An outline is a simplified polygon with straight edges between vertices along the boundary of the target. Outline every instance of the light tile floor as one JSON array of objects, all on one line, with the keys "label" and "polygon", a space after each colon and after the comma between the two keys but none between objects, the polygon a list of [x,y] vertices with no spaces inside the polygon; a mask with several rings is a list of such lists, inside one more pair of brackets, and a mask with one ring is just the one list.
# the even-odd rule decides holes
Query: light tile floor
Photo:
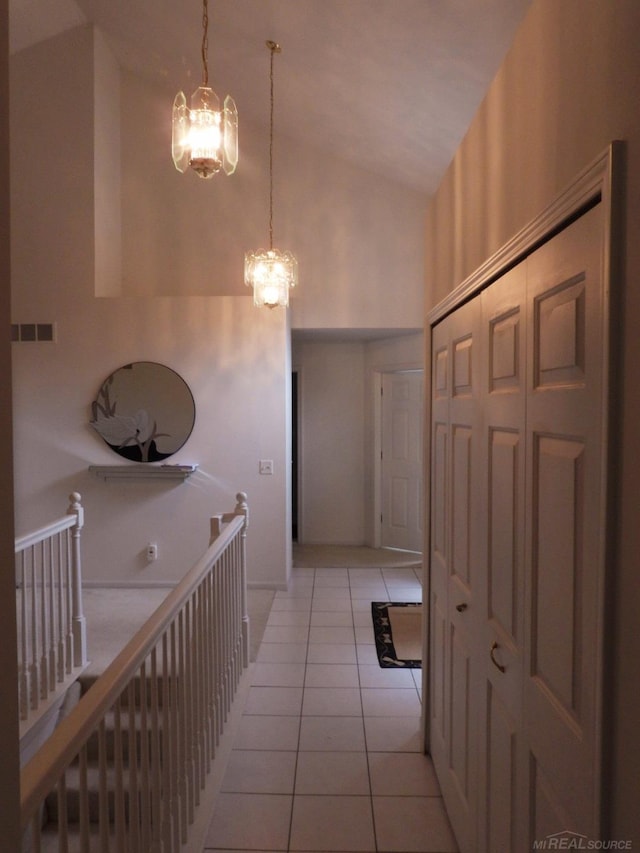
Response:
[{"label": "light tile floor", "polygon": [[257,656],[247,700],[205,842],[205,851],[238,851],[314,851],[318,853],[377,853],[451,853],[457,850],[430,759],[420,751],[421,670],[382,670],[377,663],[370,608],[372,600],[421,601],[422,592],[418,574],[411,568],[323,569],[295,568],[289,591],[276,593]]}]

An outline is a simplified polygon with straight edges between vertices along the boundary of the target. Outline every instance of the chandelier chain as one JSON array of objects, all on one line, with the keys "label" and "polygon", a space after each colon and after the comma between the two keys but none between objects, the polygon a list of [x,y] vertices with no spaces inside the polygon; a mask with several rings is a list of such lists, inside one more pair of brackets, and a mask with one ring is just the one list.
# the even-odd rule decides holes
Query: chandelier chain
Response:
[{"label": "chandelier chain", "polygon": [[201,53],[202,53],[203,71],[203,85],[208,87],[208,62],[207,58],[208,50],[208,25],[209,21],[208,14],[208,0],[203,0],[203,15],[202,19],[203,33]]},{"label": "chandelier chain", "polygon": [[273,249],[273,136],[274,114],[274,85],[273,66],[274,56],[277,46],[272,42],[267,42],[270,49],[270,136],[269,159],[270,191],[269,224],[269,229],[270,249]]}]

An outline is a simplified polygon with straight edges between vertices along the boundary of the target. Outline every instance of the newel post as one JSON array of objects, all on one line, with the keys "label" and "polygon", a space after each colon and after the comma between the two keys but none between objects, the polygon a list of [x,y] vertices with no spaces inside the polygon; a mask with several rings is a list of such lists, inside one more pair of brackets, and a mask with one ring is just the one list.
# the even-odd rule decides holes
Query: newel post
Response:
[{"label": "newel post", "polygon": [[211,546],[214,542],[220,535],[222,531],[223,524],[224,518],[222,514],[218,514],[210,517],[210,534],[209,545]]},{"label": "newel post", "polygon": [[236,495],[237,502],[234,511],[234,515],[239,516],[244,516],[244,521],[241,533],[241,563],[242,583],[241,587],[242,591],[242,625],[243,647],[243,665],[245,668],[249,666],[249,657],[250,651],[249,647],[250,633],[249,634],[250,625],[248,612],[247,589],[247,570],[246,547],[246,538],[249,521],[249,510],[247,500],[247,494],[239,491]]},{"label": "newel post", "polygon": [[75,667],[86,665],[87,661],[86,621],[83,613],[82,592],[81,541],[81,531],[84,524],[84,510],[80,503],[81,495],[74,491],[70,496],[70,505],[66,513],[76,516],[76,522],[71,530],[72,606],[72,632],[74,644],[73,663]]}]

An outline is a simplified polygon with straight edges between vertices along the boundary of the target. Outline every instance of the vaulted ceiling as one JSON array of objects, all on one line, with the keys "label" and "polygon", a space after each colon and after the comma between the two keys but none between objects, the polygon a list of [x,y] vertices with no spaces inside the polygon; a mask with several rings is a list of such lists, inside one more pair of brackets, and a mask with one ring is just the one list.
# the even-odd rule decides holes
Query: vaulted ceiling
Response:
[{"label": "vaulted ceiling", "polygon": [[[282,44],[282,54],[275,59],[276,131],[316,147],[330,170],[332,156],[354,161],[364,168],[406,184],[427,195],[433,194],[502,60],[532,0],[209,0],[209,82],[221,97],[230,93],[238,105],[241,135],[243,120],[259,126],[269,121],[269,52],[264,42],[270,38]],[[98,25],[122,66],[167,87],[171,95],[182,88],[188,95],[201,83],[202,0],[10,0],[10,41],[12,53],[69,28],[88,22]]]}]

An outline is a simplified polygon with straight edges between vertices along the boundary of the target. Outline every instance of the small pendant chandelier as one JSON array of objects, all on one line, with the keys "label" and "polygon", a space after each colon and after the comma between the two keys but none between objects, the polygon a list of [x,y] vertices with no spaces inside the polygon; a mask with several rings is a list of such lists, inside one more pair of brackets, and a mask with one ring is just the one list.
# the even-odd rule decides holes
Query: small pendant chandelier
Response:
[{"label": "small pendant chandelier", "polygon": [[176,95],[173,106],[172,131],[172,157],[177,170],[183,174],[190,166],[200,178],[209,179],[222,169],[228,176],[234,173],[238,160],[238,121],[236,104],[228,94],[221,110],[218,96],[208,85],[208,0],[203,0],[203,37],[202,41],[203,85],[194,90],[188,109],[185,94],[181,91]]},{"label": "small pendant chandelier", "polygon": [[269,160],[270,193],[269,210],[269,250],[261,249],[245,253],[245,285],[253,287],[254,305],[272,308],[279,306],[286,307],[289,303],[289,289],[296,286],[298,275],[297,259],[289,251],[280,251],[273,248],[273,125],[274,103],[273,68],[274,53],[281,53],[281,47],[273,41],[268,40],[266,44],[270,51],[270,137]]}]

